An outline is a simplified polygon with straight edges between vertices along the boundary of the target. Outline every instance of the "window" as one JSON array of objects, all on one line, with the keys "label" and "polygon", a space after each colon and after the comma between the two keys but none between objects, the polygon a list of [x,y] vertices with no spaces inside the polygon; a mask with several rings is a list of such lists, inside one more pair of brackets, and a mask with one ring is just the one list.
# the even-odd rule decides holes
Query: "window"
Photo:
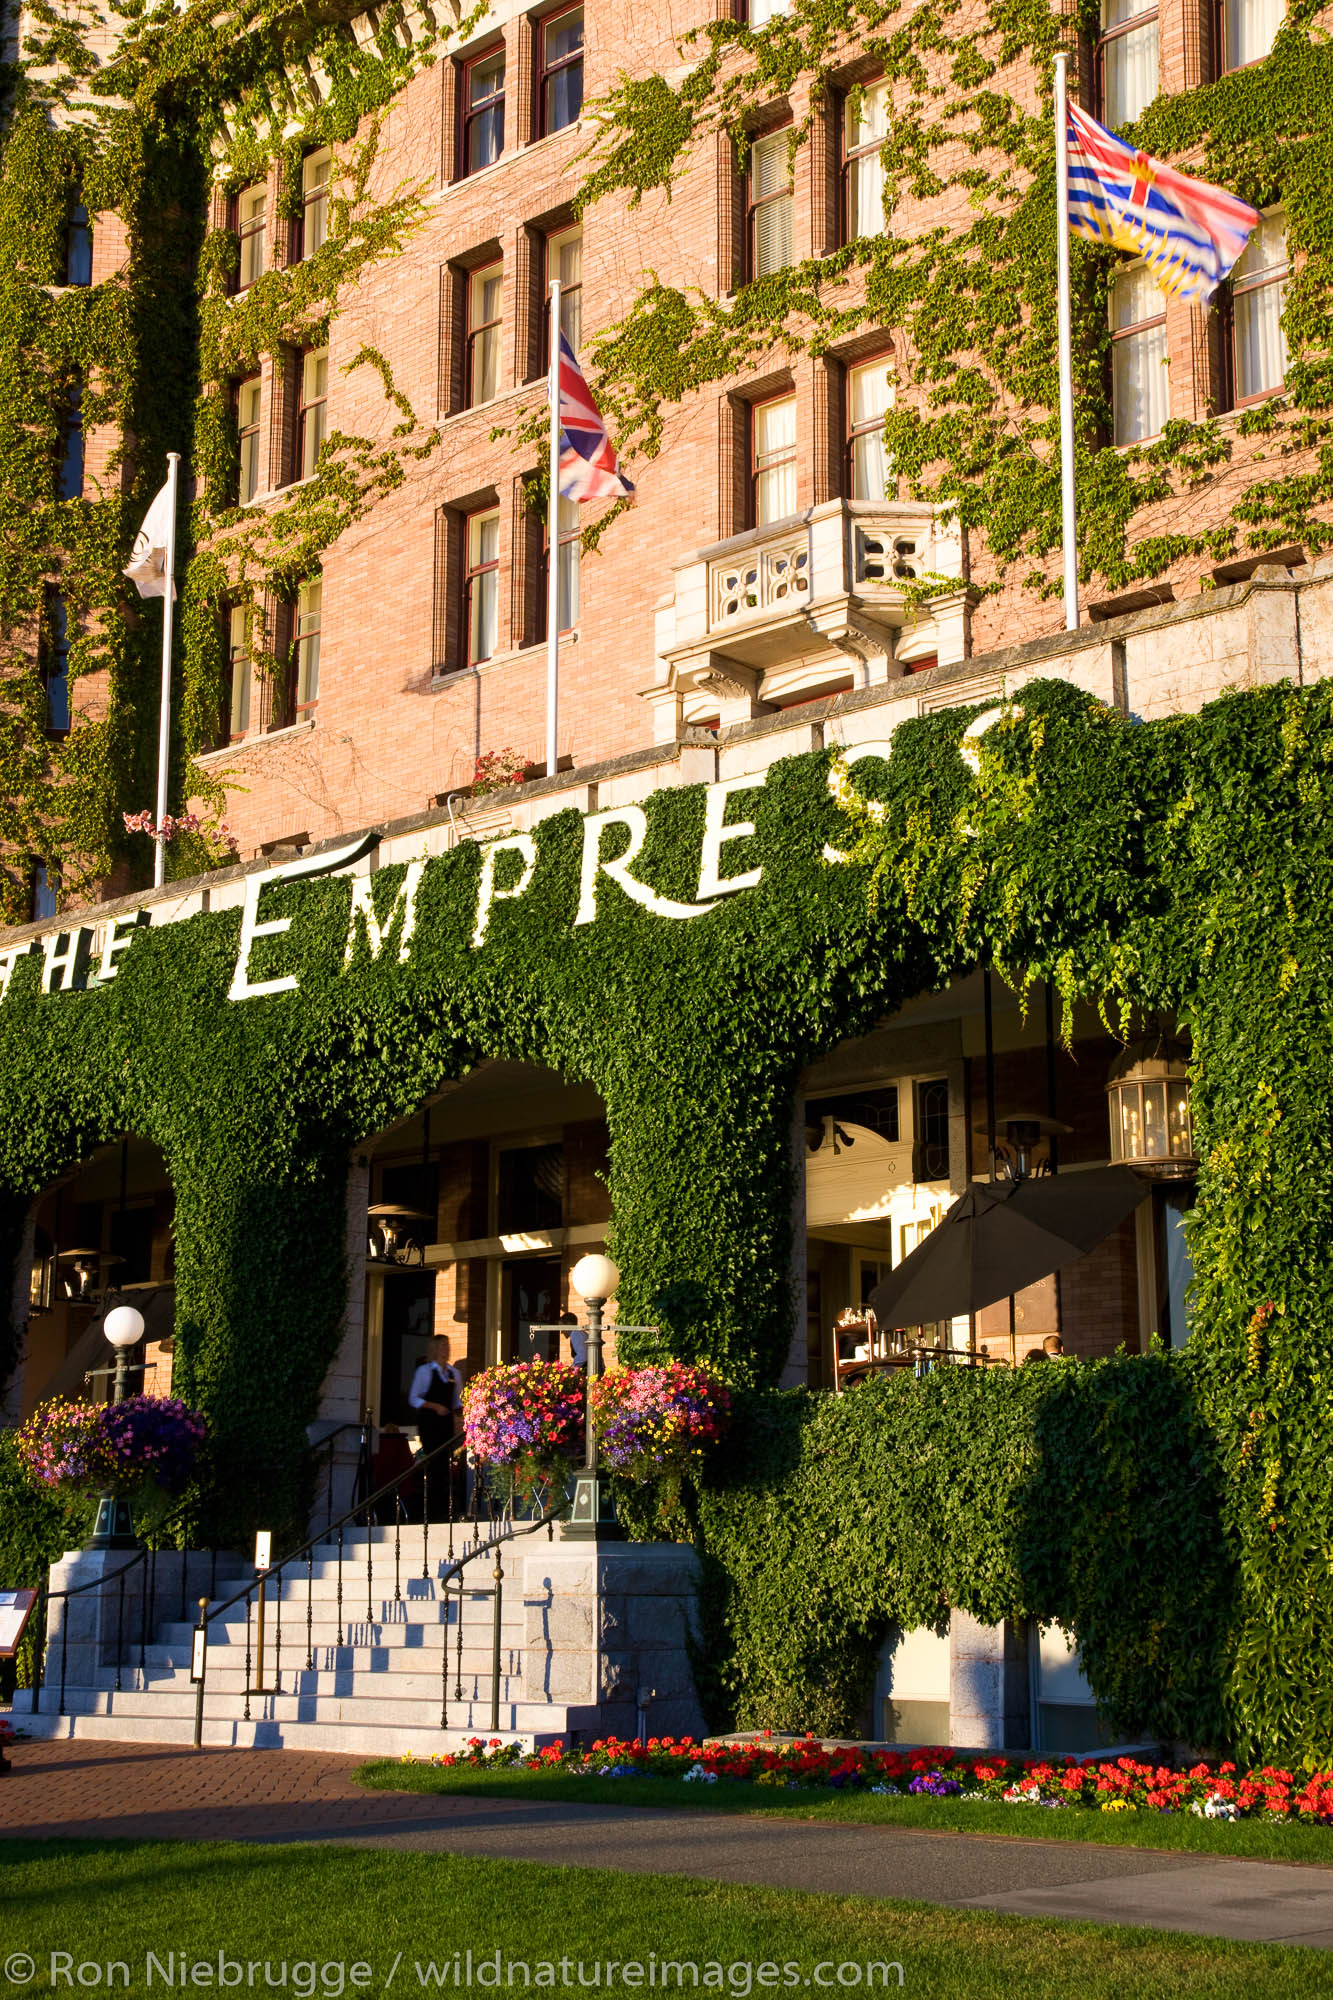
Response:
[{"label": "window", "polygon": [[788,13],[789,0],[749,0],[748,13],[748,25],[756,31],[764,27],[774,19]]},{"label": "window", "polygon": [[70,709],[68,667],[69,648],[66,606],[62,594],[54,588],[47,588],[45,604],[45,617],[39,650],[39,667],[44,688],[46,707],[45,731],[48,736],[61,737],[68,733],[70,726]]},{"label": "window", "polygon": [[314,578],[302,584],[299,589],[296,612],[295,661],[295,703],[298,714],[305,712],[317,702],[319,690],[319,667],[322,602],[322,578]]},{"label": "window", "polygon": [[504,1234],[556,1229],[563,1226],[566,1178],[563,1145],[559,1142],[499,1149],[497,1164],[497,1230]]},{"label": "window", "polygon": [[750,278],[759,279],[791,264],[793,251],[793,193],[789,130],[785,127],[756,139],[751,148],[749,183],[749,228]]},{"label": "window", "polygon": [[[577,356],[581,345],[582,305],[582,229],[576,226],[553,235],[547,239],[547,283],[558,279],[561,285],[560,316],[561,330]],[[549,309],[544,323],[548,330],[546,346],[549,346]]]},{"label": "window", "polygon": [[259,377],[252,377],[238,384],[236,392],[236,414],[239,442],[238,504],[247,505],[254,500],[260,488],[260,412],[261,382]]},{"label": "window", "polygon": [[889,86],[882,78],[848,94],[844,116],[845,229],[848,239],[879,234],[885,230],[884,175],[880,151],[888,136]]},{"label": "window", "polygon": [[83,495],[85,444],[82,414],[82,383],[76,378],[68,388],[62,417],[60,439],[60,461],[57,482],[57,497],[62,500],[77,499]]},{"label": "window", "polygon": [[489,51],[466,66],[464,73],[462,170],[468,176],[500,158],[504,144],[505,53],[503,46]]},{"label": "window", "polygon": [[[578,625],[580,605],[580,564],[581,536],[578,502],[562,496],[559,501],[558,528],[558,630],[562,633],[570,631]],[[549,594],[549,527],[543,536],[542,581],[542,621],[544,630]]]},{"label": "window", "polygon": [[576,123],[580,115],[583,99],[584,12],[581,6],[547,19],[540,25],[541,53],[541,71],[539,89],[541,131],[543,135],[554,133]]},{"label": "window", "polygon": [[467,405],[472,407],[490,400],[499,393],[500,379],[503,266],[496,264],[470,273],[468,295]]},{"label": "window", "polygon": [[467,627],[469,664],[475,665],[492,657],[497,644],[499,511],[493,509],[468,516],[465,523],[465,614]]},{"label": "window", "polygon": [[893,402],[892,357],[886,355],[847,370],[848,452],[848,489],[851,499],[877,501],[888,498],[891,472],[885,449],[883,431],[884,419]]},{"label": "window", "polygon": [[246,291],[262,274],[265,266],[265,226],[267,189],[261,184],[243,190],[235,199],[233,224],[240,243],[239,265],[235,285],[236,292]]},{"label": "window", "polygon": [[60,871],[58,863],[49,863],[35,856],[31,863],[30,921],[39,922],[54,918],[57,914],[60,888]]},{"label": "window", "polygon": [[249,729],[252,673],[248,636],[249,613],[245,605],[237,605],[230,610],[228,622],[226,734],[229,740],[242,739]]},{"label": "window", "polygon": [[1159,435],[1168,415],[1167,353],[1164,299],[1147,267],[1139,263],[1113,277],[1111,295],[1113,437],[1116,445],[1138,442]]},{"label": "window", "polygon": [[66,228],[65,251],[65,284],[73,286],[89,286],[92,281],[92,231],[88,212],[81,200],[76,200],[70,210]]},{"label": "window", "polygon": [[329,222],[329,201],[332,161],[332,154],[327,148],[304,157],[302,164],[302,216],[300,226],[300,259],[308,258],[320,249],[327,239]]},{"label": "window", "polygon": [[308,478],[314,473],[327,430],[328,348],[307,350],[302,359],[299,416],[298,459],[298,478]]},{"label": "window", "polygon": [[1245,404],[1282,388],[1288,353],[1281,321],[1289,267],[1284,218],[1278,213],[1262,217],[1232,272],[1230,286],[1230,330],[1232,406]]},{"label": "window", "polygon": [[751,420],[752,444],[752,510],[754,526],[759,527],[788,517],[796,512],[796,397],[788,395],[753,406]]},{"label": "window", "polygon": [[1102,0],[1101,32],[1097,48],[1101,113],[1103,122],[1113,129],[1135,120],[1160,92],[1158,11],[1156,5],[1142,0]]},{"label": "window", "polygon": [[1271,51],[1276,34],[1286,15],[1286,0],[1221,0],[1221,70],[1233,71],[1263,60]]},{"label": "window", "polygon": [[917,1085],[917,1127],[914,1163],[914,1181],[929,1182],[948,1180],[950,1171],[949,1089],[947,1079],[934,1079]]}]

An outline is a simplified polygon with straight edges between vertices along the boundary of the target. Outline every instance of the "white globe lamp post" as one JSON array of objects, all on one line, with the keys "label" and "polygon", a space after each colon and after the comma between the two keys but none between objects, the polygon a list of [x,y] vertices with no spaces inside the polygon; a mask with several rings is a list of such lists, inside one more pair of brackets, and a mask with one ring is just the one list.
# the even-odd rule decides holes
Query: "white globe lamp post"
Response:
[{"label": "white globe lamp post", "polygon": [[[124,1396],[129,1351],[144,1337],[145,1320],[135,1307],[122,1305],[107,1313],[103,1322],[103,1333],[116,1354],[112,1402],[119,1403]],[[88,1547],[104,1549],[132,1548],[137,1546],[128,1500],[108,1489],[99,1494],[96,1522]]]},{"label": "white globe lamp post", "polygon": [[586,1304],[588,1317],[586,1370],[587,1382],[584,1467],[576,1475],[571,1514],[564,1533],[576,1539],[619,1539],[623,1533],[616,1520],[613,1499],[605,1475],[598,1468],[598,1444],[592,1399],[594,1383],[602,1373],[603,1306],[617,1293],[621,1273],[611,1258],[595,1253],[584,1256],[570,1273],[570,1283]]}]

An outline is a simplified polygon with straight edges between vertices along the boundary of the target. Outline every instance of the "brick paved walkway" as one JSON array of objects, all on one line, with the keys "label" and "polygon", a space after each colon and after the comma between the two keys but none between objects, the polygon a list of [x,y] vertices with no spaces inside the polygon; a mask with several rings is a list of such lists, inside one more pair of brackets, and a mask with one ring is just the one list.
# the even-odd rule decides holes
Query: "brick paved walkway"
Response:
[{"label": "brick paved walkway", "polygon": [[1218,1859],[1127,1848],[657,1810],[365,1791],[353,1782],[360,1758],[310,1752],[183,1748],[77,1739],[19,1744],[11,1754],[13,1774],[0,1780],[0,1837],[134,1838],[344,1842],[381,1847],[406,1847],[563,1864],[577,1843],[579,1865],[695,1876],[783,1888],[911,1898],[939,1903],[1333,1948],[1333,1868]]}]

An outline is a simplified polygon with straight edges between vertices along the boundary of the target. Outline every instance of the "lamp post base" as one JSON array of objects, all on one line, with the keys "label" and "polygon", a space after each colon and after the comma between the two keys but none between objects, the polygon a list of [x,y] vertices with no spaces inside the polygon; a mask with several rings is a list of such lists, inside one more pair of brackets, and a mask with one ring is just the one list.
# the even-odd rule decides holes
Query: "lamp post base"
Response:
[{"label": "lamp post base", "polygon": [[609,1478],[600,1470],[582,1470],[576,1474],[570,1514],[563,1523],[562,1539],[612,1541],[625,1539],[624,1531],[618,1520]]},{"label": "lamp post base", "polygon": [[89,1549],[125,1550],[138,1548],[141,1542],[134,1531],[129,1501],[123,1497],[104,1493],[99,1496],[97,1513],[92,1534],[85,1546]]}]

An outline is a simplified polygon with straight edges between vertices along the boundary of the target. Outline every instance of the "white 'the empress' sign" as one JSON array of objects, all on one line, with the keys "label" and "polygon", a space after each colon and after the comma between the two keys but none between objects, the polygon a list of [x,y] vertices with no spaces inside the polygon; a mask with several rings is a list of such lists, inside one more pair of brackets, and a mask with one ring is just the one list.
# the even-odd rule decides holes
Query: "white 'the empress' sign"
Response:
[{"label": "white 'the empress' sign", "polygon": [[[649,829],[644,807],[631,803],[585,816],[575,928],[596,922],[603,877],[652,914],[673,921],[690,921],[719,907],[723,898],[755,888],[763,876],[759,865],[722,876],[723,849],[755,835],[753,820],[727,817],[732,799],[764,788],[767,772],[732,777],[707,786],[698,882],[693,901],[683,902],[660,894],[633,872]],[[52,994],[103,986],[115,978],[125,955],[152,921],[165,921],[147,906],[88,925],[58,929],[0,952],[0,1000],[8,994],[16,966],[29,956],[41,955],[40,991]],[[356,866],[378,846],[380,835],[370,832],[347,845],[287,862],[246,877],[238,953],[228,997],[233,1000],[261,998],[298,989],[296,972],[254,980],[249,972],[256,942],[285,934],[293,919],[263,915],[264,893],[279,883],[340,873]],[[376,960],[396,931],[398,962],[409,962],[416,923],[416,905],[426,865],[425,856],[408,860],[391,908],[379,917],[372,898],[373,875],[354,875],[344,962],[350,963],[361,945]],[[535,835],[518,831],[484,844],[470,944],[474,950],[484,947],[495,905],[524,898],[539,865]],[[866,758],[889,758],[890,742],[872,740],[845,749],[829,771],[829,790],[836,800],[845,801],[848,767]],[[970,768],[979,770],[978,739],[997,721],[1020,711],[996,706],[971,722],[959,747]],[[628,831],[628,843],[610,859],[604,855],[605,835],[615,827]],[[508,854],[517,858],[517,870],[506,886],[497,880],[499,862]],[[846,862],[847,853],[826,844],[821,853],[828,864]]]}]

